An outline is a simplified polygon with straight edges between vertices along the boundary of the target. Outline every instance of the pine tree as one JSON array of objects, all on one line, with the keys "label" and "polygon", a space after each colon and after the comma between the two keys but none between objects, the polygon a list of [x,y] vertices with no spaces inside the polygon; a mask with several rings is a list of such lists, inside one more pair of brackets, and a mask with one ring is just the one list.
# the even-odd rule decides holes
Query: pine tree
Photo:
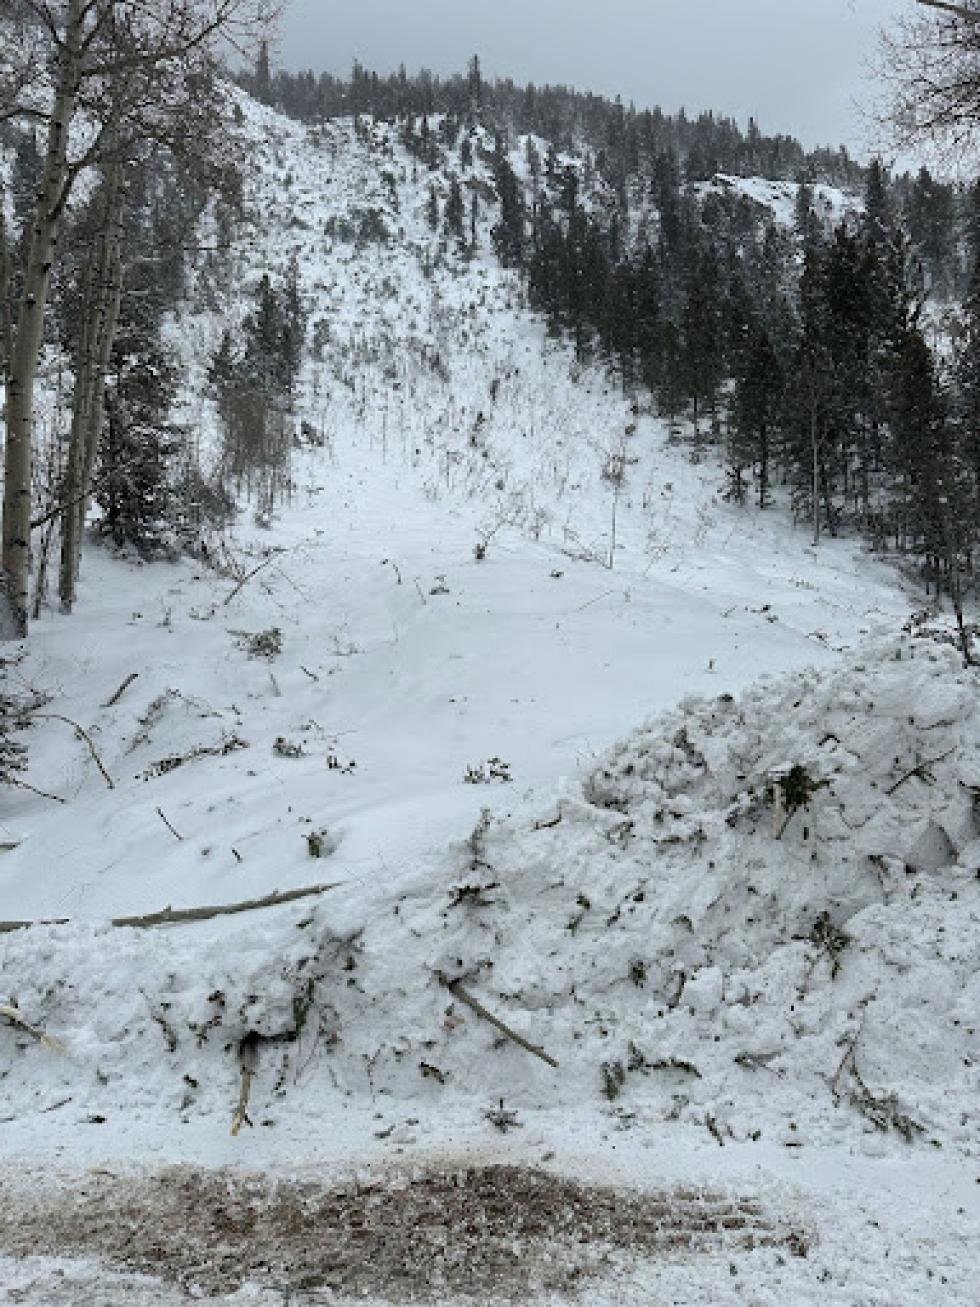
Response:
[{"label": "pine tree", "polygon": [[468,62],[467,75],[467,85],[469,100],[469,109],[472,116],[478,117],[482,108],[484,87],[480,60],[478,55],[474,54]]},{"label": "pine tree", "polygon": [[268,104],[272,102],[272,83],[268,40],[263,39],[260,43],[256,63],[254,78],[254,95],[260,102]]},{"label": "pine tree", "polygon": [[245,321],[245,364],[255,384],[267,392],[279,389],[282,377],[281,353],[283,330],[283,318],[279,301],[273,289],[269,275],[264,273],[257,289],[255,310]]},{"label": "pine tree", "polygon": [[[28,756],[27,746],[14,736],[26,730],[30,723],[30,713],[35,705],[19,700],[0,689],[0,785],[17,786],[21,784],[20,775],[27,768]],[[0,670],[5,670],[8,662],[0,659]]]},{"label": "pine tree", "polygon": [[963,306],[963,332],[957,346],[954,362],[955,402],[955,417],[958,433],[957,441],[960,454],[971,483],[971,495],[974,517],[980,504],[980,249],[978,249]]},{"label": "pine tree", "polygon": [[704,251],[695,261],[688,274],[686,296],[681,319],[682,369],[683,382],[691,405],[695,439],[699,436],[700,417],[705,410],[713,411],[723,378],[724,354],[717,298],[718,283],[717,262],[712,252]]},{"label": "pine tree", "polygon": [[676,421],[689,397],[684,372],[684,356],[681,331],[675,322],[669,319],[662,324],[658,351],[646,361],[645,372],[657,398],[660,411],[668,420],[668,431],[672,437],[675,433]]},{"label": "pine tree", "polygon": [[928,570],[938,589],[945,589],[952,599],[965,662],[972,661],[964,620],[962,586],[962,559],[971,546],[973,536],[968,509],[970,498],[945,405],[937,383],[932,355],[919,330],[914,328],[907,333],[894,367],[892,416],[893,462],[897,475],[896,504],[901,542],[924,552]]},{"label": "pine tree", "polygon": [[905,205],[905,221],[912,247],[926,274],[930,293],[937,298],[945,298],[951,293],[955,276],[955,258],[954,195],[953,188],[940,182],[932,176],[927,168],[922,167],[912,183]]},{"label": "pine tree", "polygon": [[280,375],[283,389],[291,400],[304,360],[307,317],[300,290],[298,262],[294,254],[290,261],[280,299],[281,333],[280,356],[281,360]]},{"label": "pine tree", "polygon": [[799,177],[797,187],[797,193],[794,208],[794,223],[797,234],[801,240],[808,241],[816,235],[815,228],[819,221],[814,208],[814,190],[809,181],[804,177]]},{"label": "pine tree", "polygon": [[465,225],[465,208],[462,190],[458,177],[453,173],[450,177],[450,187],[444,213],[444,220],[445,230],[448,235],[456,237],[460,244],[464,243]]},{"label": "pine tree", "polygon": [[107,428],[100,457],[95,499],[104,513],[98,529],[118,546],[133,544],[145,558],[172,546],[173,535],[178,523],[179,510],[172,475],[175,458],[183,443],[183,432],[169,418],[177,377],[177,369],[161,348],[142,341],[139,354],[129,352],[130,340],[120,339],[115,350],[114,377],[106,398]]},{"label": "pine tree", "polygon": [[783,382],[781,364],[772,341],[764,327],[757,322],[750,328],[736,365],[731,428],[729,439],[729,462],[735,474],[736,494],[740,497],[742,467],[752,466],[757,470],[758,506],[764,509],[769,503],[770,471],[773,435],[782,410],[783,398]]},{"label": "pine tree", "polygon": [[498,136],[494,157],[494,179],[500,206],[500,217],[492,232],[493,242],[498,258],[505,267],[521,268],[524,258],[526,206],[522,187],[508,159],[502,137]]},{"label": "pine tree", "polygon": [[874,157],[871,162],[868,169],[865,194],[864,229],[871,240],[876,243],[886,243],[893,229],[893,219],[888,194],[888,184],[887,173],[879,157]]}]

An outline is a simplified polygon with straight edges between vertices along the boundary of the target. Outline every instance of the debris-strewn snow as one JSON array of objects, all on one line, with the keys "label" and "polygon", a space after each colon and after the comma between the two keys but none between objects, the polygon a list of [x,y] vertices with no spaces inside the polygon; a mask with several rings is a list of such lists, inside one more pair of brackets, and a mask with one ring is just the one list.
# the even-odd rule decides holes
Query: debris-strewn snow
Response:
[{"label": "debris-strewn snow", "polygon": [[[755,513],[722,502],[720,471],[546,335],[488,253],[489,209],[480,214],[481,249],[467,261],[426,227],[429,181],[382,123],[307,131],[241,101],[255,145],[247,199],[254,221],[223,270],[202,265],[172,337],[188,363],[183,409],[207,446],[216,435],[203,369],[224,325],[248,311],[239,293],[296,259],[320,350],[303,379],[292,497],[267,528],[246,521],[208,562],[144,566],[89,548],[74,617],[45,612],[8,680],[52,696],[31,734],[30,783],[68,802],[5,792],[0,877],[1,918],[70,920],[0,936],[0,996],[61,1051],[20,1026],[0,1027],[0,1114],[10,1220],[69,1223],[56,1197],[98,1163],[143,1210],[147,1165],[255,1167],[255,1211],[286,1174],[323,1185],[504,1161],[637,1190],[701,1188],[748,1201],[805,1237],[807,1257],[773,1246],[677,1250],[654,1261],[614,1250],[584,1292],[589,1303],[970,1303],[977,1232],[978,720],[975,677],[936,639],[899,633],[910,603],[894,575],[844,540],[814,548],[779,512]],[[111,1237],[38,1246],[38,1250],[114,1261],[0,1262],[0,1280],[13,1301],[54,1302],[184,1302],[194,1286],[141,1280]],[[266,911],[150,930],[110,927],[109,917],[237,902],[324,882],[335,889]],[[224,1302],[341,1301],[265,1271]],[[359,247],[325,225],[370,206],[383,214],[388,242]],[[556,1067],[506,1038],[463,997],[467,995],[560,1064]],[[567,1302],[568,1285],[545,1277],[540,1301]],[[229,1134],[240,1101],[249,1123]],[[609,459],[627,469],[617,491]]]},{"label": "debris-strewn snow", "polygon": [[[840,670],[762,682],[742,697],[691,698],[613,750],[581,780],[494,818],[488,807],[467,837],[397,877],[343,878],[343,846],[319,868],[347,882],[318,899],[229,925],[201,924],[153,931],[70,924],[15,934],[6,942],[0,976],[28,1021],[66,1044],[64,1062],[12,1035],[29,1052],[7,1079],[8,1098],[23,1111],[71,1091],[80,1111],[222,1115],[233,1101],[241,1048],[257,1045],[253,1104],[277,1112],[297,1080],[324,1100],[505,1099],[516,1108],[613,1102],[629,1121],[688,1120],[728,1139],[775,1139],[789,1147],[848,1138],[877,1153],[889,1129],[908,1141],[973,1152],[977,1142],[980,847],[974,809],[980,786],[975,677],[959,670],[952,649],[905,638],[869,647]],[[561,1071],[505,1042],[444,985],[458,981],[560,1062]],[[805,778],[802,806],[792,807],[793,776]]]}]

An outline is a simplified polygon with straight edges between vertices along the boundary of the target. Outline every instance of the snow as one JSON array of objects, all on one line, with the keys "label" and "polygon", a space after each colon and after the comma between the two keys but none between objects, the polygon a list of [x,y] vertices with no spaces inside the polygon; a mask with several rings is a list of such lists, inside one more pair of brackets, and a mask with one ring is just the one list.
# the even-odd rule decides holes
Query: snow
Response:
[{"label": "snow", "polygon": [[[702,197],[708,194],[738,194],[769,210],[777,223],[786,227],[794,227],[796,220],[796,208],[800,187],[798,183],[718,173],[710,181],[696,184],[693,191]],[[863,210],[863,199],[858,195],[824,183],[814,183],[810,187],[814,212],[821,221],[833,226]]]},{"label": "snow", "polygon": [[[105,1170],[138,1195],[147,1176],[206,1173],[328,1185],[480,1163],[525,1165],[639,1194],[692,1185],[748,1197],[807,1235],[805,1258],[768,1245],[613,1258],[584,1289],[588,1303],[973,1303],[978,1202],[979,720],[974,672],[964,672],[943,631],[905,623],[914,601],[892,571],[844,539],[813,547],[781,511],[738,510],[721,499],[722,472],[545,334],[485,250],[467,263],[425,226],[428,181],[383,125],[334,124],[311,133],[241,99],[257,164],[247,199],[254,218],[209,309],[202,270],[172,335],[187,359],[184,410],[208,445],[215,429],[203,368],[225,325],[246,312],[239,291],[297,258],[313,321],[327,322],[322,357],[307,368],[300,413],[323,440],[294,451],[294,496],[266,529],[243,516],[227,546],[205,560],[147,566],[89,547],[75,616],[45,612],[7,678],[52,696],[31,737],[30,783],[68,802],[7,791],[0,879],[4,919],[71,919],[0,937],[0,997],[62,1047],[52,1051],[23,1028],[0,1029],[3,1206],[30,1229]],[[62,1256],[0,1261],[0,1301],[186,1303],[192,1291],[66,1241]],[[110,917],[244,900],[319,882],[335,888],[284,907],[154,931],[110,927]],[[373,205],[383,213],[391,240],[361,249],[324,233],[327,219]],[[463,1001],[453,982],[560,1064],[557,1069],[501,1036]],[[217,1301],[279,1304],[290,1294],[257,1271]],[[232,1138],[243,1058],[253,1067],[247,1126]],[[628,471],[618,496],[602,468],[622,453]],[[503,1135],[486,1115],[502,1103],[519,1124]],[[795,811],[789,785],[803,773],[808,801]],[[113,788],[70,723],[85,727]],[[398,211],[381,171],[398,179]]]}]

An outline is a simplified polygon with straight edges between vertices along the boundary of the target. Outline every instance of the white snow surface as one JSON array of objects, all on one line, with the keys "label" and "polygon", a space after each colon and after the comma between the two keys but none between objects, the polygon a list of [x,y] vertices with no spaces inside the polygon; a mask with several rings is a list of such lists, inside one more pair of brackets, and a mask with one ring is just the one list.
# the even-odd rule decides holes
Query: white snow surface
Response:
[{"label": "white snow surface", "polygon": [[[941,638],[905,623],[913,601],[895,574],[845,539],[811,545],[780,510],[758,513],[723,502],[721,468],[631,408],[599,370],[584,368],[521,307],[519,287],[487,254],[489,214],[473,261],[439,248],[423,217],[429,182],[383,125],[337,123],[311,133],[241,99],[255,147],[247,197],[254,220],[223,283],[201,268],[190,307],[172,329],[188,364],[183,413],[214,439],[203,369],[224,325],[245,312],[237,292],[296,257],[323,354],[307,369],[298,413],[317,434],[294,453],[294,496],[266,529],[243,518],[214,563],[143,564],[89,547],[75,616],[44,613],[7,680],[52,696],[31,737],[30,783],[65,800],[4,792],[0,889],[4,920],[69,920],[0,936],[0,996],[58,1048],[15,1026],[0,1026],[0,1155],[5,1176],[74,1186],[93,1168],[221,1167],[324,1179],[473,1160],[519,1161],[635,1191],[677,1183],[750,1193],[798,1220],[813,1240],[803,1260],[763,1248],[621,1265],[583,1291],[586,1303],[974,1304],[979,1222],[980,727],[976,677]],[[0,1260],[0,1302],[184,1303],[184,1291],[88,1260]],[[261,912],[154,930],[111,927],[110,917],[244,900],[325,881],[327,893]],[[376,206],[392,239],[363,249],[325,234],[324,223]],[[447,986],[454,982],[560,1064],[556,1068],[504,1038]],[[247,1127],[232,1138],[243,1042],[256,1056]],[[256,1283],[220,1301],[267,1304],[305,1299]],[[502,1136],[484,1115],[502,1102],[522,1127]],[[250,636],[279,630],[281,653],[257,657]],[[787,811],[779,796],[803,775],[806,802]],[[603,473],[612,457],[626,460],[621,493]],[[86,730],[108,779],[70,723]]]},{"label": "white snow surface", "polygon": [[[702,197],[708,194],[739,194],[772,213],[774,220],[782,226],[791,227],[795,224],[800,185],[794,182],[718,173],[709,181],[695,184],[694,191]],[[814,212],[821,221],[832,226],[863,211],[864,203],[860,195],[823,183],[815,183],[810,187]]]}]

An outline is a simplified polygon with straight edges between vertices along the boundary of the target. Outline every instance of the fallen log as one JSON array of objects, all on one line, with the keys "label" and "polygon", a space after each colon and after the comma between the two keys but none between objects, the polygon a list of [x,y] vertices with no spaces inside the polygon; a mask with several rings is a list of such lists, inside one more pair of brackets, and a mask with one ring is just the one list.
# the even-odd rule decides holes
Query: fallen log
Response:
[{"label": "fallen log", "polygon": [[[144,915],[112,918],[109,924],[114,927],[125,928],[149,928],[166,925],[180,925],[270,908],[308,897],[317,896],[340,886],[343,882],[335,882],[281,892],[275,891],[264,897],[237,903],[176,910],[169,906],[161,911]],[[71,924],[69,918],[0,922],[0,935],[38,926]]]}]

